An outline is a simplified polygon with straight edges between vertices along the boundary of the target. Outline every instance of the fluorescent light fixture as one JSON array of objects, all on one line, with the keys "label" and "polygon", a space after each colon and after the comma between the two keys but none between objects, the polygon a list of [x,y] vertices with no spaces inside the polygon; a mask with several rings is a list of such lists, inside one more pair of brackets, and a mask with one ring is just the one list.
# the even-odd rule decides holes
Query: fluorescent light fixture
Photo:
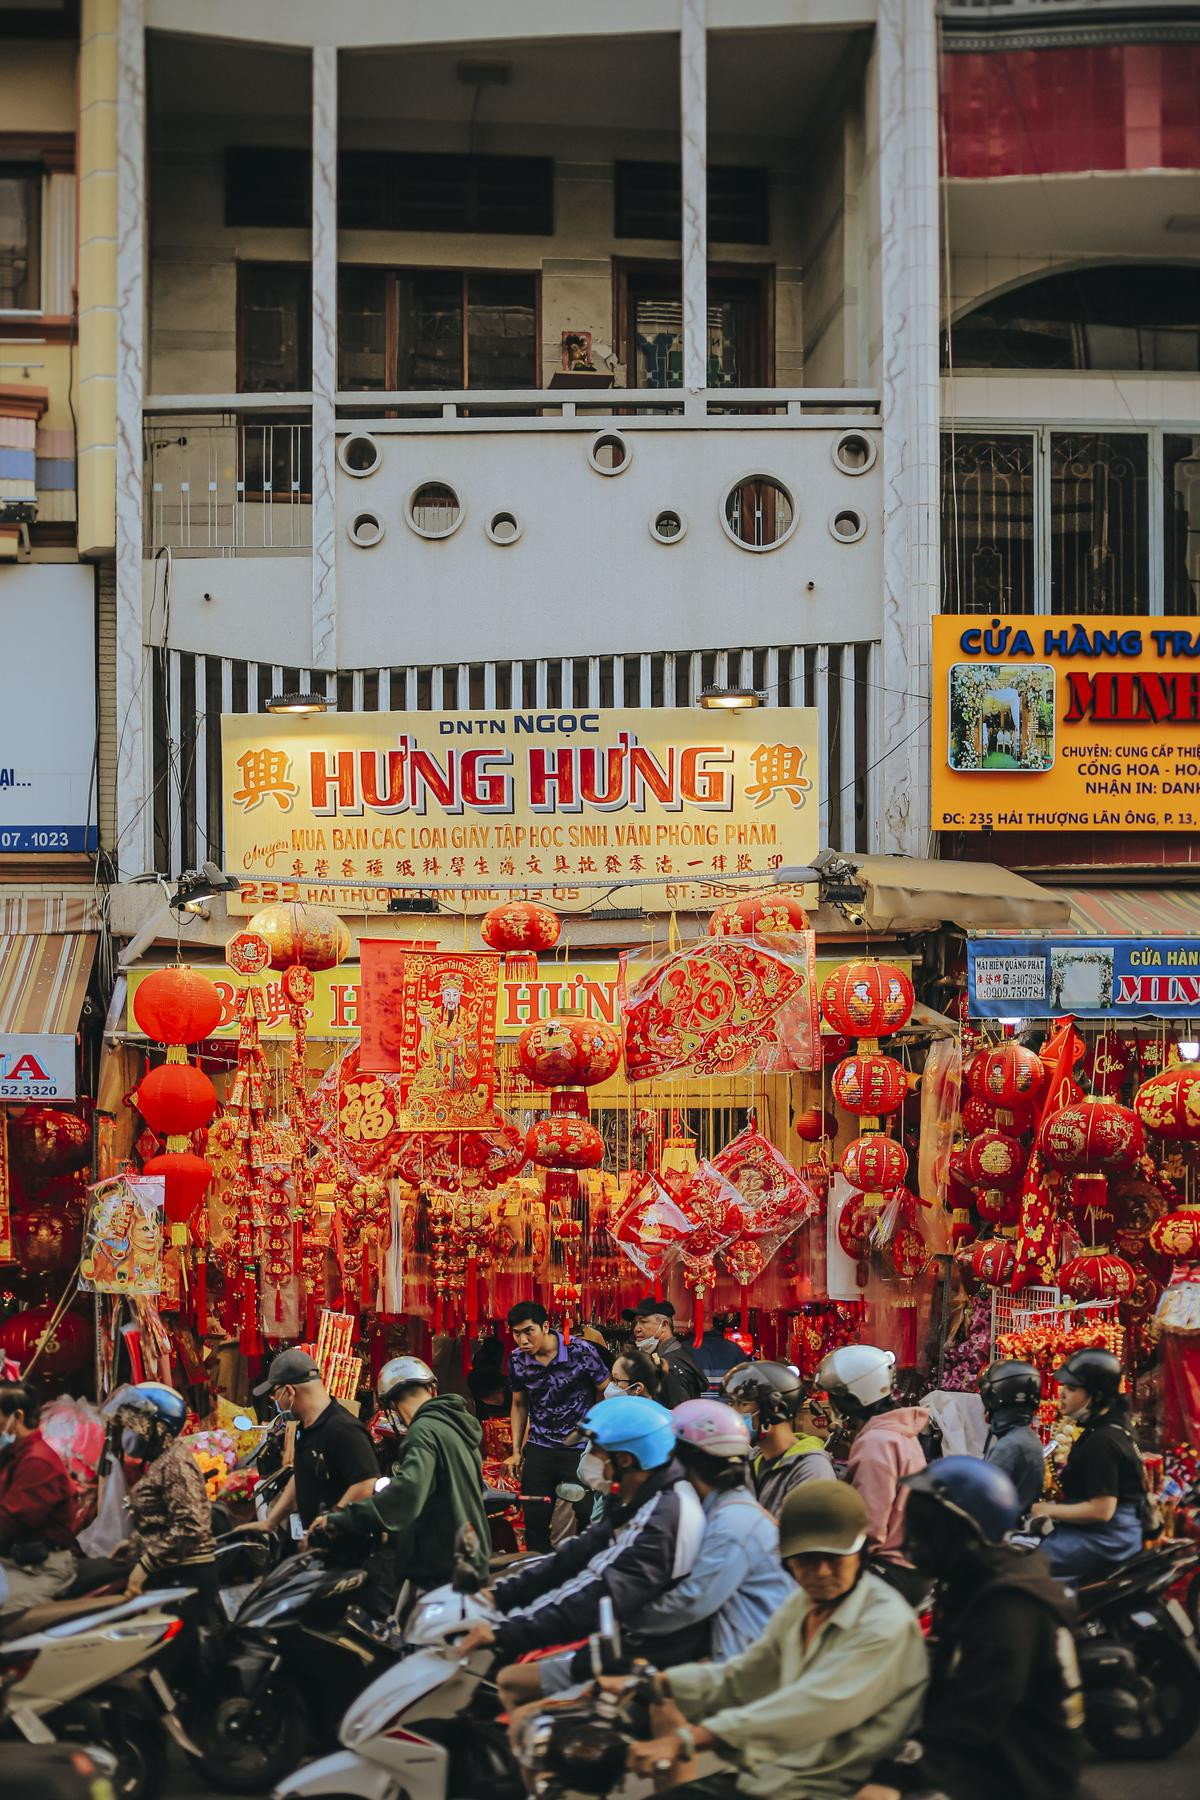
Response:
[{"label": "fluorescent light fixture", "polygon": [[1177,1048],[1182,1059],[1190,1062],[1200,1060],[1200,1042],[1189,1041],[1177,1043]]},{"label": "fluorescent light fixture", "polygon": [[272,695],[266,702],[265,710],[273,714],[294,714],[299,715],[325,713],[328,709],[328,701],[325,696],[306,691]]},{"label": "fluorescent light fixture", "polygon": [[760,690],[746,687],[717,687],[703,689],[699,696],[699,705],[703,708],[713,710],[740,710],[756,708],[763,705],[765,696]]}]

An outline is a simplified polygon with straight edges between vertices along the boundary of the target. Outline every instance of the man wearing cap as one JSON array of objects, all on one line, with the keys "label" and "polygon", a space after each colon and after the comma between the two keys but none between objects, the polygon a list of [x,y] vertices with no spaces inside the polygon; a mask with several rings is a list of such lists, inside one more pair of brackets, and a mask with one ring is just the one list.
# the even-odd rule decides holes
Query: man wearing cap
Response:
[{"label": "man wearing cap", "polygon": [[305,1533],[317,1517],[335,1507],[371,1496],[380,1469],[367,1429],[331,1396],[322,1381],[316,1361],[305,1351],[290,1348],[274,1357],[265,1379],[254,1388],[255,1396],[271,1395],[280,1413],[290,1413],[298,1420],[292,1476],[262,1521],[245,1529],[271,1530],[295,1512]]},{"label": "man wearing cap", "polygon": [[780,1558],[800,1590],[774,1613],[756,1644],[723,1664],[691,1663],[658,1673],[654,1679],[662,1704],[656,1716],[658,1736],[630,1747],[630,1771],[638,1775],[683,1774],[699,1752],[714,1754],[733,1767],[673,1789],[688,1800],[732,1800],[741,1795],[773,1800],[840,1800],[857,1792],[877,1762],[902,1742],[916,1723],[928,1677],[927,1657],[916,1615],[900,1595],[866,1568],[867,1515],[862,1500],[849,1485],[820,1480],[803,1484],[786,1498],[780,1520]]},{"label": "man wearing cap", "polygon": [[707,1377],[692,1353],[674,1334],[674,1306],[669,1300],[647,1296],[639,1302],[634,1315],[634,1340],[638,1349],[660,1359],[666,1370],[663,1403],[671,1408],[704,1395],[708,1388]]}]

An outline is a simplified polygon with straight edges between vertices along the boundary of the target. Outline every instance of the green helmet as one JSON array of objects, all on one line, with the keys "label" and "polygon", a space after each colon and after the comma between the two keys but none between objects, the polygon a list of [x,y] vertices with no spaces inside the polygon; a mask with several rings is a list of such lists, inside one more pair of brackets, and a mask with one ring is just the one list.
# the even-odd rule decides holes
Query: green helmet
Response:
[{"label": "green helmet", "polygon": [[835,1480],[812,1480],[801,1483],[784,1500],[779,1521],[779,1551],[781,1558],[813,1553],[844,1555],[861,1550],[867,1538],[868,1517],[862,1499],[852,1486]]}]

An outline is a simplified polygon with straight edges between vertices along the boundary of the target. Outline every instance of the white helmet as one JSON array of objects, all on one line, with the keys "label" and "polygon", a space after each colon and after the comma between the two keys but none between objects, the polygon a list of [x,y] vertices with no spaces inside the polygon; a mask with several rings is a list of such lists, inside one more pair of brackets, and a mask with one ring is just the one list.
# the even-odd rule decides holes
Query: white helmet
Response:
[{"label": "white helmet", "polygon": [[832,1404],[839,1412],[853,1414],[863,1412],[892,1394],[894,1376],[895,1354],[870,1345],[850,1345],[838,1349],[825,1356],[816,1373],[814,1385],[827,1393]]},{"label": "white helmet", "polygon": [[389,1360],[382,1368],[377,1382],[376,1393],[379,1406],[385,1406],[407,1387],[420,1386],[436,1390],[437,1383],[433,1370],[422,1360],[412,1355],[402,1355]]}]

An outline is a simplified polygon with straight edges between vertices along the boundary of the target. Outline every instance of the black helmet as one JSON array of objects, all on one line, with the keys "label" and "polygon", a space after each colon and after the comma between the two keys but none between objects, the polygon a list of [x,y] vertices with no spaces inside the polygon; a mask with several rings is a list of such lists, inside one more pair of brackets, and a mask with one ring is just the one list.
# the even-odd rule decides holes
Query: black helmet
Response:
[{"label": "black helmet", "polygon": [[986,1412],[990,1414],[1005,1406],[1019,1406],[1035,1409],[1042,1399],[1042,1379],[1039,1371],[1029,1362],[1013,1360],[992,1363],[985,1371],[980,1382],[979,1392]]},{"label": "black helmet", "polygon": [[1122,1376],[1122,1365],[1118,1358],[1109,1351],[1097,1348],[1085,1348],[1073,1353],[1056,1372],[1055,1379],[1061,1385],[1085,1389],[1093,1401],[1112,1402],[1119,1398]]},{"label": "black helmet", "polygon": [[722,1393],[731,1404],[751,1403],[757,1408],[762,1427],[791,1421],[806,1397],[806,1386],[797,1369],[783,1362],[749,1362],[737,1366],[726,1374],[722,1384]]}]

